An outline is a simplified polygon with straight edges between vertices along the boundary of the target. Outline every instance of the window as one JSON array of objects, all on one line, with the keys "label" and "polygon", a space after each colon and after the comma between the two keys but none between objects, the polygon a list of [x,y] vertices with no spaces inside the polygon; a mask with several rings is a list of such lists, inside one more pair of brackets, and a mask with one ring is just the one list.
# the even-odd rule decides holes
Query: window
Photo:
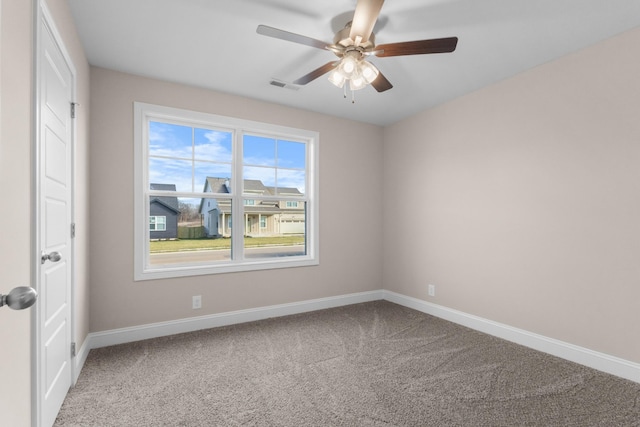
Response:
[{"label": "window", "polygon": [[149,230],[152,231],[166,231],[166,216],[150,216],[149,219]]},{"label": "window", "polygon": [[[318,132],[309,131],[135,102],[135,279],[140,280],[276,268],[296,267],[318,264],[317,189]],[[231,228],[233,217],[238,217],[243,227]],[[154,234],[159,231],[165,232],[162,238]]]}]

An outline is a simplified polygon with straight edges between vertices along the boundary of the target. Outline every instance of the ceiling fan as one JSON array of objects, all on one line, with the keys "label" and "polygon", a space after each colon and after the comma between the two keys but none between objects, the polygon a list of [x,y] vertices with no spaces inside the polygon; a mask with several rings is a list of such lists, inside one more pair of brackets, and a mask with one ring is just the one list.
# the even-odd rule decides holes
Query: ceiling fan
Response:
[{"label": "ceiling fan", "polygon": [[352,92],[363,88],[369,84],[379,92],[383,92],[393,87],[383,74],[370,62],[366,60],[367,56],[385,57],[452,52],[456,49],[458,38],[452,37],[376,45],[373,30],[381,10],[384,0],[358,0],[352,21],[346,24],[344,28],[336,33],[332,45],[316,39],[263,25],[257,26],[257,33],[263,35],[309,46],[333,52],[339,59],[327,63],[294,81],[298,85],[305,85],[325,74],[330,72],[329,79],[333,84],[345,90],[346,98],[346,82]]}]

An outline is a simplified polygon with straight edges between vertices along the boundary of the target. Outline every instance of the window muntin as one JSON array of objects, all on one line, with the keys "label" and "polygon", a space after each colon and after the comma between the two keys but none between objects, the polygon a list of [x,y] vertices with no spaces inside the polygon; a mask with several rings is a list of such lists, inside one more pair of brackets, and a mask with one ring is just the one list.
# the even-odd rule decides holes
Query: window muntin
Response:
[{"label": "window muntin", "polygon": [[[203,242],[225,241],[226,246],[217,248],[217,255],[183,251],[176,251],[179,257],[167,255],[150,242],[148,221],[143,231],[136,219],[135,279],[140,280],[167,277],[313,265],[318,264],[317,205],[317,133],[313,132],[146,104],[136,103],[136,218],[146,214],[149,218],[150,200],[170,196],[165,185],[174,184],[176,189],[170,194],[182,202],[177,217],[177,241],[188,240],[187,236],[200,236],[204,233]],[[197,209],[200,216],[200,223],[182,214],[182,208]],[[285,218],[284,211],[286,206],[300,206],[294,218]],[[235,231],[231,226],[233,216],[240,215],[243,226]],[[165,183],[164,191],[151,189],[148,183]],[[275,237],[281,240],[277,247],[273,242],[264,247],[261,243]]]}]

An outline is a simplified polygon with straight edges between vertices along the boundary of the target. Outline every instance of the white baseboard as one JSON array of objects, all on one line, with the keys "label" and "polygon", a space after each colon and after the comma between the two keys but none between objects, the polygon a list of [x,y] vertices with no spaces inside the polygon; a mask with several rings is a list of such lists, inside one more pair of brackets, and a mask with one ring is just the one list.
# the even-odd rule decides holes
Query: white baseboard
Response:
[{"label": "white baseboard", "polygon": [[379,290],[270,306],[137,326],[94,333],[90,333],[75,357],[74,377],[77,378],[91,349],[211,328],[265,319],[378,300],[386,300],[410,308],[540,351],[602,371],[636,382],[640,384],[640,364],[636,363],[567,343],[445,307],[386,290]]},{"label": "white baseboard", "polygon": [[87,340],[91,349],[137,341],[205,329],[265,319],[360,303],[381,300],[383,291],[379,290],[304,301],[256,308],[170,321],[94,333],[90,333]]},{"label": "white baseboard", "polygon": [[459,311],[393,292],[383,290],[383,299],[410,308],[453,322],[484,333],[491,335],[586,366],[623,378],[640,383],[640,364],[636,363],[557,340]]},{"label": "white baseboard", "polygon": [[84,341],[81,347],[76,351],[76,355],[74,359],[72,359],[72,385],[75,385],[88,356],[89,352],[91,349],[89,335]]}]

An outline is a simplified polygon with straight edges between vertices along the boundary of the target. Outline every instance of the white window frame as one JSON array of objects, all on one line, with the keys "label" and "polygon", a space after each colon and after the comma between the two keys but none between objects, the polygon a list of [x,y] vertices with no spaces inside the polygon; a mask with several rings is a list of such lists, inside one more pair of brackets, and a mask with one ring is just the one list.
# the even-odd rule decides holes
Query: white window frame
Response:
[{"label": "white window frame", "polygon": [[[319,264],[319,187],[318,181],[319,139],[318,132],[175,108],[144,103],[134,102],[134,109],[134,269],[134,281],[166,278],[272,269],[310,266]],[[149,262],[149,228],[148,133],[150,121],[159,121],[183,123],[196,127],[210,127],[227,130],[233,133],[233,155],[231,193],[233,217],[241,218],[244,214],[244,200],[248,198],[235,189],[243,189],[242,164],[243,134],[263,134],[282,139],[303,142],[307,145],[306,156],[306,186],[303,198],[297,197],[301,201],[306,202],[306,254],[298,256],[251,259],[244,259],[243,235],[244,227],[232,227],[232,260],[213,264],[200,264],[161,266],[152,266]],[[172,192],[172,196],[185,197],[201,197],[211,193],[187,193],[183,194]],[[281,195],[277,198],[281,200],[285,198]]]}]

